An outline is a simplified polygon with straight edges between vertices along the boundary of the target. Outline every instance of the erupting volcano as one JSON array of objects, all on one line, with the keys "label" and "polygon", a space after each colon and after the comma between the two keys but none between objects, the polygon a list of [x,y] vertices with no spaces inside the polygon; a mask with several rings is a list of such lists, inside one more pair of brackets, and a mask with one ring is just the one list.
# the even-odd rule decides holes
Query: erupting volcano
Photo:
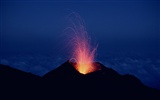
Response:
[{"label": "erupting volcano", "polygon": [[71,39],[71,41],[73,48],[73,54],[70,60],[70,61],[74,61],[76,64],[74,65],[75,69],[81,73],[81,74],[85,74],[93,72],[99,69],[97,68],[96,67],[93,63],[94,62],[95,52],[97,47],[93,48],[92,48],[90,43],[90,39],[84,25],[84,22],[80,16],[76,13],[72,13],[71,16],[72,17],[73,15],[73,18],[71,18],[72,27],[69,27],[69,28],[74,35],[73,39]]},{"label": "erupting volcano", "polygon": [[[39,76],[13,68],[12,67],[0,64],[0,88],[1,96],[4,96],[4,99],[9,99],[5,97],[27,97],[27,99],[43,99],[41,98],[48,99],[64,99],[68,100],[77,99],[86,99],[93,100],[91,99],[104,100],[102,99],[111,100],[115,100],[119,99],[124,100],[140,100],[138,99],[147,100],[160,100],[160,91],[149,87],[144,85],[139,79],[132,75],[128,74],[121,75],[117,72],[111,68],[108,68],[102,64],[94,61],[95,57],[95,53],[98,46],[92,47],[91,45],[91,41],[85,28],[84,22],[81,18],[77,13],[73,13],[69,16],[71,23],[71,27],[67,28],[68,32],[73,33],[71,40],[69,41],[73,49],[71,50],[72,54],[70,59],[65,62],[58,67],[48,72],[44,76]],[[13,98],[16,99],[18,98]]]}]

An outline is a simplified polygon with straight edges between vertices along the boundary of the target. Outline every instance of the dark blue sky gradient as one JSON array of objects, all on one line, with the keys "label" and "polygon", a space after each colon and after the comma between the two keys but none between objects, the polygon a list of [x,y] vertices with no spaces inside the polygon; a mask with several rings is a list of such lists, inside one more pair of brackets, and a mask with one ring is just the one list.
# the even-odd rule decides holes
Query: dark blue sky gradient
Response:
[{"label": "dark blue sky gradient", "polygon": [[[160,89],[157,84],[160,80],[156,79],[158,78],[160,79],[160,40],[160,2],[155,0],[108,0],[102,1],[97,0],[87,1],[83,0],[79,1],[69,1],[35,0],[1,0],[0,3],[1,28],[0,37],[0,63],[7,64],[25,71],[31,72],[38,75],[42,75],[69,59],[70,49],[67,42],[72,35],[64,32],[65,28],[69,27],[70,24],[67,17],[70,13],[75,12],[79,13],[85,22],[86,28],[91,38],[92,43],[98,45],[96,60],[101,62],[108,66],[113,68],[118,71],[122,74],[127,73],[133,74],[142,80],[146,84]],[[130,66],[134,66],[134,69],[132,68],[125,67],[126,65]],[[37,66],[32,68],[27,66]],[[34,62],[28,59],[36,60]],[[147,76],[150,78],[143,79]],[[22,66],[24,67],[17,67]]]}]

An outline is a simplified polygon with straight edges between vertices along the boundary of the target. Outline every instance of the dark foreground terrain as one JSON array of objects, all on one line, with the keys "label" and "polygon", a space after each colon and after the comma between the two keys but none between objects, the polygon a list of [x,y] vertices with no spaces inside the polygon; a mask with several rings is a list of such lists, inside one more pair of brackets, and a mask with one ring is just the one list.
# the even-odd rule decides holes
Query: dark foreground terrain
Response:
[{"label": "dark foreground terrain", "polygon": [[157,90],[146,86],[142,84],[140,80],[133,76],[128,74],[124,75],[121,75],[117,73],[117,72],[110,68],[108,68],[101,64],[95,61],[94,65],[100,69],[96,71],[85,75],[79,73],[73,66],[74,64],[68,61],[63,64],[57,68],[49,72],[42,77],[37,76],[33,74],[21,71],[4,65],[0,65],[0,100],[13,99],[22,99],[20,100],[27,99],[44,99],[44,100],[48,99],[57,100],[61,99],[65,100],[74,99],[74,100],[81,99],[92,99],[103,100],[101,99],[108,100],[118,100],[116,99],[125,100],[135,100],[140,99],[155,100],[160,100],[160,90]]}]

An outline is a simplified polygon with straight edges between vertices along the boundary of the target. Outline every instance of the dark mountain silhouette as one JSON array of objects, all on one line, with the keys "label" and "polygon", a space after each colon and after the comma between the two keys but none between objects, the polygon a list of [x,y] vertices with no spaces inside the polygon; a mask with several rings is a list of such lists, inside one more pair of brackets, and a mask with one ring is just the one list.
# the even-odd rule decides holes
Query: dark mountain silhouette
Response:
[{"label": "dark mountain silhouette", "polygon": [[[38,84],[40,79],[40,77],[33,74],[22,71],[5,65],[0,64],[0,100],[7,99],[16,99],[21,98],[21,96],[27,97],[29,93],[31,95],[33,92],[34,91],[35,93],[38,88]],[[32,92],[27,92],[30,91]]]},{"label": "dark mountain silhouette", "polygon": [[[28,73],[2,65],[0,65],[0,80],[3,84],[0,85],[2,89],[1,90],[6,96],[6,94],[13,95],[18,97],[20,95],[26,98],[31,99],[35,98],[36,99],[43,99],[41,98],[48,99],[46,98],[55,99],[55,98],[62,99],[99,99],[97,100],[106,99],[123,99],[128,100],[133,99],[131,100],[140,99],[146,99],[159,100],[160,98],[160,91],[155,89],[153,89],[142,84],[141,81],[134,76],[128,74],[126,75],[121,75],[117,73],[117,72],[110,68],[108,68],[101,64],[97,62],[93,63],[98,69],[97,71],[84,75],[79,73],[74,67],[74,63],[68,61],[63,64],[55,69],[49,72],[42,77],[39,77],[35,75]],[[5,90],[10,91],[12,92],[4,92]]]},{"label": "dark mountain silhouette", "polygon": [[[59,67],[54,70],[53,70],[46,74],[42,77],[44,81],[48,86],[49,87],[44,87],[48,90],[51,89],[56,89],[61,95],[61,93],[64,94],[66,93],[71,94],[80,98],[83,99],[83,97],[86,98],[90,99],[91,98],[103,99],[107,98],[118,99],[116,98],[123,99],[127,99],[125,100],[134,99],[146,99],[144,98],[150,99],[148,98],[153,99],[160,98],[160,91],[150,88],[142,84],[141,81],[134,76],[128,74],[126,75],[121,75],[117,73],[117,72],[110,68],[108,68],[101,64],[97,62],[93,63],[96,65],[94,66],[98,66],[99,70],[95,71],[96,72],[89,73],[85,75],[81,74],[72,66],[75,64],[68,61],[67,61]],[[81,96],[82,94],[82,98]]]},{"label": "dark mountain silhouette", "polygon": [[15,79],[14,80],[18,79],[19,81],[26,80],[32,80],[40,78],[40,77],[35,75],[31,73],[29,73],[16,69],[9,66],[4,65],[0,64],[0,79],[4,79],[4,81],[7,80]]}]

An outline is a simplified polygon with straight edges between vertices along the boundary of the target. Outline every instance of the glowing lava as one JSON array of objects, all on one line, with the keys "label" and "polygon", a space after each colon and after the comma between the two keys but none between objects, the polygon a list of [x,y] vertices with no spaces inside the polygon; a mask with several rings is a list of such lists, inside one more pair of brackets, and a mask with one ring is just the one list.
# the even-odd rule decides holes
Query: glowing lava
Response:
[{"label": "glowing lava", "polygon": [[94,61],[94,59],[96,48],[91,49],[90,40],[88,36],[88,34],[86,30],[85,29],[84,24],[82,20],[79,15],[74,13],[75,20],[71,20],[72,22],[73,27],[68,28],[72,30],[74,34],[74,38],[71,41],[73,45],[73,54],[71,59],[75,61],[76,63],[76,65],[74,66],[76,70],[80,72],[81,74],[85,74],[93,72],[97,70],[93,63]]},{"label": "glowing lava", "polygon": [[80,72],[80,73],[85,74],[92,72],[96,70],[93,64],[95,51],[96,49],[91,50],[91,48],[89,42],[87,38],[87,35],[85,31],[82,31],[81,34],[83,36],[79,37],[81,36],[76,36],[75,43],[74,53],[76,64],[75,68]]}]

